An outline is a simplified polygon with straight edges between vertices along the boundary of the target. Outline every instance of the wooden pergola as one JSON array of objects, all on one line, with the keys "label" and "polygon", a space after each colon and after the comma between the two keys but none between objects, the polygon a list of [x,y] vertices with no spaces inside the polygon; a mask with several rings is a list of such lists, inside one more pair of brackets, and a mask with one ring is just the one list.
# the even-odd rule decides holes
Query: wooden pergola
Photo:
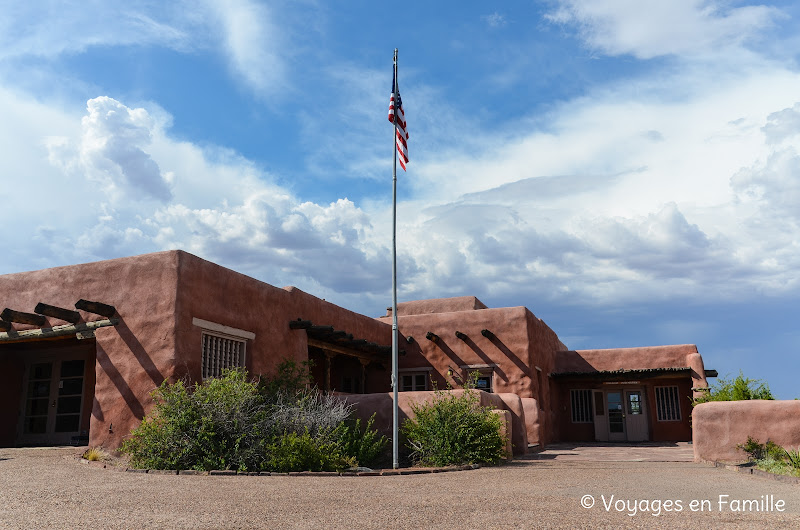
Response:
[{"label": "wooden pergola", "polygon": [[[90,339],[95,337],[95,330],[104,327],[115,326],[120,322],[119,318],[115,318],[117,312],[114,306],[99,302],[82,299],[75,303],[75,308],[104,318],[99,320],[83,321],[80,313],[74,310],[58,307],[40,302],[36,306],[33,313],[24,312],[5,308],[0,314],[0,343],[26,342],[72,336],[73,335],[78,339]],[[45,317],[54,318],[66,322],[66,324],[49,327],[44,327],[47,321]],[[38,327],[32,329],[19,330],[14,329],[14,323]]]},{"label": "wooden pergola", "polygon": [[[323,382],[323,390],[327,391],[331,390],[331,363],[333,358],[340,355],[356,358],[361,362],[361,392],[365,392],[366,378],[366,369],[369,364],[374,363],[382,364],[391,361],[392,346],[388,345],[382,345],[362,339],[356,338],[352,334],[342,330],[337,330],[331,325],[315,325],[312,321],[299,318],[288,323],[291,330],[306,330],[308,346],[320,349],[323,353],[325,358]],[[406,353],[402,350],[401,355]]]}]

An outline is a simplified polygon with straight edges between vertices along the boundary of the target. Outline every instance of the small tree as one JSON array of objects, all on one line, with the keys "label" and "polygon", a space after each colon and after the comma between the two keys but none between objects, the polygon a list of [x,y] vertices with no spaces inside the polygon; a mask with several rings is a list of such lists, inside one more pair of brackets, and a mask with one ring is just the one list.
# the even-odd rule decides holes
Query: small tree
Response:
[{"label": "small tree", "polygon": [[740,374],[734,379],[727,379],[721,378],[700,396],[692,400],[692,406],[712,401],[717,401],[762,400],[775,400],[771,392],[767,383],[761,380],[745,378],[740,370]]}]

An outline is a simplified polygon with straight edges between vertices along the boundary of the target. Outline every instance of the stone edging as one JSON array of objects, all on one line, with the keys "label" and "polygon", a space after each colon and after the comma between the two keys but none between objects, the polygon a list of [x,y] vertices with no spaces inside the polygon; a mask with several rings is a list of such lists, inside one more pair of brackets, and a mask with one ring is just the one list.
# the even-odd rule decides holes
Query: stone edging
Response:
[{"label": "stone edging", "polygon": [[332,477],[345,476],[350,477],[373,476],[391,476],[425,474],[472,470],[481,468],[480,464],[473,464],[457,466],[418,468],[387,469],[367,471],[319,472],[308,471],[283,473],[271,472],[238,472],[234,470],[213,470],[209,471],[187,470],[165,470],[124,468],[98,461],[89,461],[82,458],[78,460],[83,464],[115,471],[123,471],[133,473],[140,473],[166,475],[193,475],[216,476],[325,476]]},{"label": "stone edging", "polygon": [[781,482],[796,484],[800,484],[800,477],[796,477],[787,475],[782,475],[771,473],[758,469],[751,465],[745,464],[732,464],[716,461],[710,462],[717,468],[722,468],[735,471],[739,473],[748,474]]}]

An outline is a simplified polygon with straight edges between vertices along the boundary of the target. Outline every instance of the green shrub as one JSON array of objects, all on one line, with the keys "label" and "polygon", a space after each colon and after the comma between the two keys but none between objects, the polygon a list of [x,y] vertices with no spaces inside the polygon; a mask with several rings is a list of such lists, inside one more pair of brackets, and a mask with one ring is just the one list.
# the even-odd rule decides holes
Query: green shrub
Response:
[{"label": "green shrub", "polygon": [[285,361],[280,366],[278,375],[272,379],[265,378],[257,382],[248,380],[246,372],[239,370],[226,371],[220,378],[211,378],[191,386],[181,381],[172,384],[165,382],[153,392],[154,407],[152,411],[124,442],[121,449],[128,454],[132,467],[157,469],[316,470],[333,470],[374,459],[387,443],[384,437],[379,437],[371,422],[362,430],[359,422],[347,425],[353,407],[342,400],[306,385],[308,365]]},{"label": "green shrub", "polygon": [[737,447],[745,452],[748,456],[749,460],[753,461],[768,460],[782,461],[785,455],[784,449],[780,446],[769,440],[764,445],[757,440],[748,435],[747,441],[743,444],[736,445]]},{"label": "green shrub", "polygon": [[168,469],[182,469],[193,468],[195,461],[196,441],[200,428],[200,412],[182,380],[172,384],[165,382],[151,394],[155,402],[153,413],[144,418],[142,422],[122,444],[121,450],[129,455],[131,466],[139,468]]},{"label": "green shrub", "polygon": [[403,423],[402,434],[406,437],[412,460],[422,465],[441,466],[470,463],[496,463],[505,457],[506,439],[501,433],[502,419],[488,408],[479,406],[480,398],[476,390],[467,387],[463,393],[459,395],[448,391],[436,391],[433,401],[418,405],[411,405],[416,418],[410,418]]},{"label": "green shrub", "polygon": [[795,474],[800,474],[800,448],[792,450],[790,449],[784,449],[786,459],[791,466],[795,472]]},{"label": "green shrub", "polygon": [[307,431],[303,433],[288,432],[276,438],[274,443],[270,446],[268,467],[271,471],[282,472],[305,471],[340,471],[356,465],[355,460],[344,455],[340,446],[332,433],[319,433],[316,437]]},{"label": "green shrub", "polygon": [[340,446],[344,455],[354,459],[357,465],[371,467],[380,460],[389,441],[385,436],[379,434],[377,430],[373,427],[375,415],[374,413],[362,429],[360,419],[353,422],[340,424],[337,434]]},{"label": "green shrub", "polygon": [[735,379],[727,379],[721,378],[700,396],[692,400],[692,405],[695,406],[702,403],[713,401],[732,401],[762,399],[765,400],[773,400],[774,398],[767,383],[761,380],[745,378],[741,372]]}]

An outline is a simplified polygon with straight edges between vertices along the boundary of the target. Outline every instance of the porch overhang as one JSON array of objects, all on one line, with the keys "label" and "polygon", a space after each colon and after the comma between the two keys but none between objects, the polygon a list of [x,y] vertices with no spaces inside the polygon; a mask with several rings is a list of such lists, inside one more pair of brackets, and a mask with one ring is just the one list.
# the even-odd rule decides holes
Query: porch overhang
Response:
[{"label": "porch overhang", "polygon": [[668,376],[678,376],[690,374],[693,369],[689,367],[667,367],[663,368],[635,369],[584,371],[561,372],[549,374],[555,379],[575,379],[605,381],[620,381],[634,379],[644,379]]},{"label": "porch overhang", "polygon": [[356,338],[351,334],[343,330],[336,330],[333,326],[325,325],[315,325],[309,320],[298,319],[288,322],[291,330],[306,330],[308,345],[335,353],[358,358],[364,361],[375,362],[383,362],[390,361],[392,346],[382,345],[362,339]]}]

